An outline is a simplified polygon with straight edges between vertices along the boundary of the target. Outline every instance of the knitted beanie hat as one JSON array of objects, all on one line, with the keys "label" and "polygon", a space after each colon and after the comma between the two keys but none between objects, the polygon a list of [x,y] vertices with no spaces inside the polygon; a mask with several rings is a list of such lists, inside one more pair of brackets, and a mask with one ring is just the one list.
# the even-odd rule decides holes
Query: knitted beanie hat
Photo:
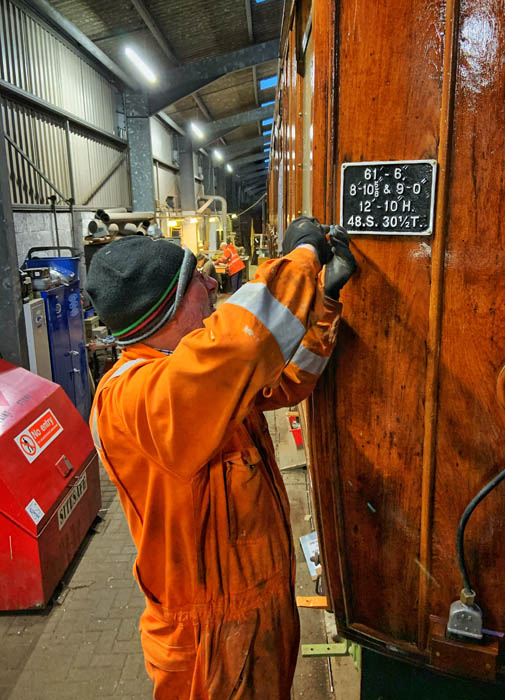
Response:
[{"label": "knitted beanie hat", "polygon": [[86,289],[101,320],[111,331],[119,345],[126,346],[139,342],[152,335],[173,317],[191,281],[196,264],[196,258],[189,249],[183,249],[167,240],[141,236],[132,236],[109,243],[93,256],[87,278]]}]

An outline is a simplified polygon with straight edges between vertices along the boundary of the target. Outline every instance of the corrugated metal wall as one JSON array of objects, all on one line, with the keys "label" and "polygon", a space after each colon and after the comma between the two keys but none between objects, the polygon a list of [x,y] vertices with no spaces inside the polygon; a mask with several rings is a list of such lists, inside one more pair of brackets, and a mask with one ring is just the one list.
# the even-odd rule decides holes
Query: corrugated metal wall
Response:
[{"label": "corrugated metal wall", "polygon": [[[131,197],[129,185],[128,160],[127,153],[123,150],[101,142],[84,134],[72,130],[71,137],[71,147],[74,164],[79,163],[79,167],[74,167],[74,176],[76,196],[76,201],[87,206],[99,207],[126,206],[131,206]],[[107,170],[116,164],[121,158],[121,163],[104,185],[89,199],[89,195],[94,184],[100,180]]]},{"label": "corrugated metal wall", "polygon": [[[57,188],[67,198],[71,197],[70,178],[65,129],[60,123],[48,116],[35,113],[32,109],[20,105],[7,100],[2,108],[2,116],[5,132]],[[11,195],[13,204],[46,204],[48,196],[54,194],[52,189],[7,141]]]},{"label": "corrugated metal wall", "polygon": [[176,206],[180,206],[180,193],[179,174],[170,169],[165,167],[159,162],[154,164],[153,168],[153,172],[155,188],[155,198],[160,201],[162,205],[165,203],[167,196],[174,197]]},{"label": "corrugated metal wall", "polygon": [[115,109],[116,89],[101,74],[82,59],[79,55],[51,33],[40,23],[10,0],[0,0],[0,78],[54,105],[72,113],[84,120],[112,134],[116,134],[116,118]]},{"label": "corrugated metal wall", "polygon": [[[70,140],[74,167],[75,197],[77,205],[104,207],[131,205],[127,154],[124,149],[102,142],[90,135],[71,128]],[[71,195],[69,159],[64,125],[58,120],[7,99],[1,109],[5,132],[68,200]],[[55,192],[7,141],[7,150],[12,201],[13,205],[20,204],[47,204],[47,198]],[[104,185],[90,199],[89,197],[95,186],[123,155],[121,163]]]},{"label": "corrugated metal wall", "polygon": [[[116,88],[74,51],[11,0],[0,0],[0,75],[1,79],[75,116],[112,135],[116,133]],[[70,140],[74,175],[76,204],[100,207],[131,206],[131,199],[126,144],[116,143],[70,123]],[[35,108],[26,106],[10,98],[6,98],[2,107],[2,116],[6,133],[67,199],[71,197],[70,161],[65,130],[65,118],[44,113]],[[47,197],[54,192],[9,142],[7,144],[12,204],[47,204]],[[93,194],[94,189],[114,164],[119,162],[122,154],[121,162],[104,185]]]}]

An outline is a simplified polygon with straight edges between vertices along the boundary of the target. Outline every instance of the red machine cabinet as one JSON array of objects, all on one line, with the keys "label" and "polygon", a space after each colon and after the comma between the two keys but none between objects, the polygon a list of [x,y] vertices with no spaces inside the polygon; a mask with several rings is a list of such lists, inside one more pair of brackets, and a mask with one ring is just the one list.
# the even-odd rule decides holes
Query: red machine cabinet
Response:
[{"label": "red machine cabinet", "polygon": [[0,610],[17,610],[44,606],[49,600],[99,510],[101,502],[98,461],[88,426],[60,386],[21,368],[0,360]]}]

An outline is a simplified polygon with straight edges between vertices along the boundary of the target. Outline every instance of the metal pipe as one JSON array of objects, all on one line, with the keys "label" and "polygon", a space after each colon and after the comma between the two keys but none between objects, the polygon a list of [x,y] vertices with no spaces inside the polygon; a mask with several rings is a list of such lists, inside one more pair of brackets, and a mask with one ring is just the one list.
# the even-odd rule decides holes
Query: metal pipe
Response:
[{"label": "metal pipe", "polygon": [[71,136],[69,120],[67,118],[65,121],[65,126],[66,140],[70,182],[71,196],[74,204],[76,200],[75,185],[74,174],[72,153],[71,142]]},{"label": "metal pipe", "polygon": [[96,217],[103,221],[105,224],[114,223],[136,223],[145,221],[149,221],[155,217],[154,212],[140,212],[122,213],[124,212],[116,213],[99,209],[96,213]]},{"label": "metal pipe", "polygon": [[60,252],[60,245],[58,225],[57,221],[56,204],[56,195],[51,195],[47,198],[51,203],[51,208],[53,213],[55,228],[56,242],[56,246],[59,254]]},{"label": "metal pipe", "polygon": [[224,197],[217,195],[207,195],[205,194],[200,197],[206,200],[206,203],[196,211],[197,214],[202,213],[213,201],[217,201],[221,202],[221,213],[220,215],[222,220],[224,241],[226,240],[227,234],[227,201]]}]

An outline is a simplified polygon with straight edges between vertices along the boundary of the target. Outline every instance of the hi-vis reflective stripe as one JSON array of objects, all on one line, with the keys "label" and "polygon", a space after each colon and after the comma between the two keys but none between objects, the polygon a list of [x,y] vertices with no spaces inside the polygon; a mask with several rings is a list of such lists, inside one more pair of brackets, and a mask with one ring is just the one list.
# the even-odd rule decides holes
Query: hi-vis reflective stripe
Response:
[{"label": "hi-vis reflective stripe", "polygon": [[95,448],[98,452],[102,450],[102,446],[100,438],[98,431],[97,419],[96,414],[96,407],[94,407],[92,411],[91,431],[94,444]]},{"label": "hi-vis reflective stripe", "polygon": [[250,311],[274,336],[282,352],[285,362],[289,360],[291,355],[300,342],[305,333],[305,327],[297,317],[284,305],[273,296],[264,283],[255,282],[247,284],[234,293],[225,303],[236,305]]},{"label": "hi-vis reflective stripe", "polygon": [[316,375],[320,375],[323,371],[330,357],[324,357],[316,354],[306,348],[302,345],[300,345],[291,359],[291,361],[301,369]]},{"label": "hi-vis reflective stripe", "polygon": [[[98,425],[96,413],[96,407],[92,410],[91,430],[92,436],[95,447],[97,451],[102,450],[102,445],[99,434],[98,429]],[[143,360],[139,358],[140,359],[131,360],[122,365],[107,379],[106,384],[112,379],[122,374],[126,371],[132,366]]]}]

